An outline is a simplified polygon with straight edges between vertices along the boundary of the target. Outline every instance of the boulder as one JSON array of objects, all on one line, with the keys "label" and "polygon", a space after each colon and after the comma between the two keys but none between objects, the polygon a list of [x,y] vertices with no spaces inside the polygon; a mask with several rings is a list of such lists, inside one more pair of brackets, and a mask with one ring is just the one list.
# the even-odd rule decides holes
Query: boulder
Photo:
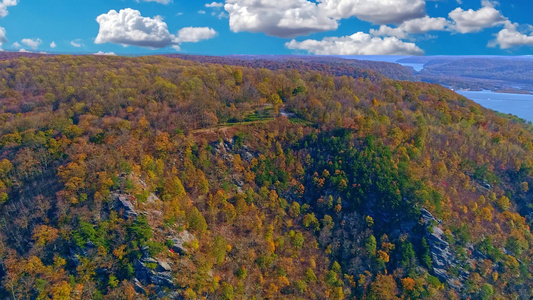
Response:
[{"label": "boulder", "polygon": [[138,214],[134,206],[131,202],[126,195],[120,194],[113,194],[114,200],[114,206],[116,211],[122,212],[123,217],[126,219],[131,218],[129,217],[137,218]]},{"label": "boulder", "polygon": [[185,230],[170,238],[170,239],[173,243],[172,249],[173,251],[182,255],[186,254],[188,251],[188,245],[196,239],[191,233],[186,230]]},{"label": "boulder", "polygon": [[152,271],[150,275],[150,277],[151,283],[157,286],[164,287],[173,288],[175,287],[172,276],[170,272],[156,272]]},{"label": "boulder", "polygon": [[[156,286],[169,288],[173,288],[176,286],[174,284],[170,266],[167,262],[159,260],[152,258],[145,258],[135,263],[135,275],[139,282],[145,285],[152,284]],[[155,265],[155,268],[152,266]]]},{"label": "boulder", "polygon": [[171,267],[169,263],[165,261],[161,261],[159,259],[157,263],[158,265],[155,271],[164,272],[169,272],[171,271]]},{"label": "boulder", "polygon": [[244,153],[243,151],[242,157],[245,161],[249,163],[254,157],[250,152],[246,151]]}]

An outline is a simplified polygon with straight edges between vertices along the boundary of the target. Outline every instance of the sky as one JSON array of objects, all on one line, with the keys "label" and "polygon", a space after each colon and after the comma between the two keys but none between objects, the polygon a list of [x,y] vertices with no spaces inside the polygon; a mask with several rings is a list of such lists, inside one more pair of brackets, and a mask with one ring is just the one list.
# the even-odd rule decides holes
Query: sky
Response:
[{"label": "sky", "polygon": [[533,55],[533,1],[527,0],[505,1],[471,0],[227,0],[219,2],[195,0],[0,0],[0,48],[5,51],[86,54],[146,55],[168,53],[211,55],[251,54],[256,55],[427,55]]}]

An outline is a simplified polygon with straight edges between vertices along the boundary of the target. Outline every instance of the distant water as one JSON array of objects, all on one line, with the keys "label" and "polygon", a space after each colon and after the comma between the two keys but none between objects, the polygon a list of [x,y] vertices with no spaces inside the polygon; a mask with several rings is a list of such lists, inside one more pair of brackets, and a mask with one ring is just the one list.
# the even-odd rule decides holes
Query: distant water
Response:
[{"label": "distant water", "polygon": [[417,72],[423,70],[424,66],[424,64],[422,63],[404,63],[396,62],[399,64],[405,67],[411,67]]},{"label": "distant water", "polygon": [[456,91],[457,93],[466,97],[487,108],[503,113],[515,115],[527,121],[533,122],[533,95],[512,94],[502,93],[497,93],[490,91]]}]

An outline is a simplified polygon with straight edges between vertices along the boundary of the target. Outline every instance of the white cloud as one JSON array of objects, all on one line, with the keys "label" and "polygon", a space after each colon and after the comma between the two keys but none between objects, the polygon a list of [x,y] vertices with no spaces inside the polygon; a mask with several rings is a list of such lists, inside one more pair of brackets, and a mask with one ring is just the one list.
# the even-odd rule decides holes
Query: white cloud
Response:
[{"label": "white cloud", "polygon": [[50,48],[56,48],[57,45],[56,45],[55,41],[52,41],[50,45]]},{"label": "white cloud", "polygon": [[26,38],[21,40],[21,43],[29,47],[34,50],[38,50],[37,49],[42,42],[41,39],[37,38],[38,39],[30,39]]},{"label": "white cloud", "polygon": [[316,32],[328,31],[337,29],[338,23],[336,19],[329,17],[319,8],[317,4],[306,0],[226,0],[225,9],[229,14],[229,21],[230,29],[234,32],[240,32],[244,31],[256,33],[262,32],[270,36],[274,36],[287,38],[310,34]]},{"label": "white cloud", "polygon": [[119,12],[112,10],[105,14],[100,15],[96,19],[100,26],[99,33],[95,40],[95,44],[111,43],[116,44],[120,44],[125,46],[130,45],[153,48],[162,48],[173,44],[173,37],[169,32],[167,28],[167,24],[160,19],[156,18],[149,18],[141,16],[140,12],[127,7]]},{"label": "white cloud", "polygon": [[98,52],[93,54],[93,55],[102,56],[115,56],[117,55],[113,52],[108,52],[98,51]]},{"label": "white cloud", "polygon": [[[2,18],[8,15],[8,12],[7,7],[17,5],[17,0],[2,0],[4,1],[0,1],[0,18]],[[3,44],[7,43],[8,41],[6,37],[6,32],[5,28],[1,27],[0,28],[0,51],[4,51],[1,48]]]},{"label": "white cloud", "polygon": [[403,30],[411,34],[416,34],[425,33],[431,31],[441,31],[446,29],[451,23],[445,19],[440,17],[438,18],[432,18],[428,16],[424,16],[426,17],[411,20],[404,22],[400,26]]},{"label": "white cloud", "polygon": [[399,24],[407,20],[424,17],[426,9],[425,0],[319,0],[321,9],[323,9],[328,16],[338,19],[348,18],[354,16],[362,20],[377,24]]},{"label": "white cloud", "polygon": [[528,28],[528,33],[523,33],[518,30],[518,23],[512,23],[508,21],[503,29],[496,35],[496,39],[488,44],[490,47],[494,47],[498,46],[502,49],[508,49],[513,47],[526,46],[533,46],[533,26],[529,25]]},{"label": "white cloud", "polygon": [[306,0],[226,0],[225,9],[229,13],[230,23],[230,29],[235,32],[247,31],[252,32],[262,32],[268,35],[286,38],[299,36],[319,32],[334,30],[338,29],[338,20],[353,17],[376,24],[399,24],[412,19],[423,18],[426,14],[426,0],[318,0],[314,1]]},{"label": "white cloud", "polygon": [[[215,16],[219,19],[225,18],[229,18],[229,15],[224,11],[219,11],[224,7],[224,3],[220,2],[214,2],[205,4],[206,9],[207,8],[211,8],[211,16]],[[202,11],[205,15],[206,12],[202,10],[201,13]]]},{"label": "white cloud", "polygon": [[[154,2],[166,5],[167,4],[171,3],[173,1],[171,0],[143,0],[141,1],[148,2]],[[136,2],[139,2],[139,0],[136,0]]]},{"label": "white cloud", "polygon": [[201,14],[205,14],[207,13],[203,10],[199,10],[198,13]]},{"label": "white cloud", "polygon": [[34,53],[25,49],[20,49],[19,52],[22,53]]},{"label": "white cloud", "polygon": [[213,2],[209,4],[205,4],[205,7],[212,8],[221,8],[225,5],[222,3],[217,2]]},{"label": "white cloud", "polygon": [[370,29],[370,34],[374,36],[392,36],[396,37],[400,39],[405,39],[409,36],[407,32],[401,28],[399,27],[393,28],[386,25],[381,25],[378,30],[374,29]]},{"label": "white cloud", "polygon": [[0,48],[2,44],[7,43],[6,32],[5,28],[1,27],[0,28]]},{"label": "white cloud", "polygon": [[466,10],[466,11],[461,8],[457,8],[449,13],[449,17],[455,22],[455,30],[460,33],[473,33],[481,31],[486,28],[494,27],[502,24],[507,20],[495,7],[498,2],[487,1],[483,0],[482,3],[482,8],[476,11],[472,9]]},{"label": "white cloud", "polygon": [[74,47],[79,48],[83,46],[83,44],[80,39],[77,39],[70,42],[70,44]]},{"label": "white cloud", "polygon": [[16,6],[18,3],[18,1],[16,0],[2,0],[4,1],[0,1],[0,17],[2,17],[2,18],[8,15],[8,7],[12,6]]},{"label": "white cloud", "polygon": [[190,42],[195,43],[200,41],[214,38],[218,34],[214,29],[207,27],[186,27],[179,30],[176,39],[177,43]]},{"label": "white cloud", "polygon": [[287,48],[295,50],[304,50],[311,54],[322,55],[422,55],[425,53],[420,48],[413,43],[404,42],[395,37],[384,37],[386,38],[373,37],[369,34],[358,32],[350,36],[336,37],[327,37],[320,41],[311,39],[300,42],[293,40],[285,44]]},{"label": "white cloud", "polygon": [[395,36],[401,39],[409,38],[409,34],[417,34],[426,33],[432,31],[443,31],[448,30],[451,25],[449,21],[444,18],[432,18],[428,16],[424,16],[426,17],[405,21],[397,27],[393,28],[382,24],[378,30],[372,29],[370,31],[371,34],[377,36]]},{"label": "white cloud", "polygon": [[20,43],[16,42],[15,42],[11,45],[15,48],[21,48],[22,46]]},{"label": "white cloud", "polygon": [[195,42],[213,37],[217,34],[213,29],[205,27],[196,28],[192,27],[184,28],[178,32],[178,36],[171,34],[168,30],[167,24],[159,17],[150,18],[141,16],[140,12],[129,8],[118,11],[112,10],[105,14],[98,16],[96,20],[100,26],[99,33],[95,40],[95,44],[111,43],[126,46],[130,45],[155,49],[178,45],[185,42]]}]

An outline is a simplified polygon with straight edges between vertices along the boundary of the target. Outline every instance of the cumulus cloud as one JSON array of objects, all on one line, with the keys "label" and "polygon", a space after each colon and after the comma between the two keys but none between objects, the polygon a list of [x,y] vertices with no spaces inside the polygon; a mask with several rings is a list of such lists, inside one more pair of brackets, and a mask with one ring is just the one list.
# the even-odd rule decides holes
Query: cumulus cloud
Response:
[{"label": "cumulus cloud", "polygon": [[26,38],[21,40],[21,43],[29,47],[34,50],[38,50],[37,49],[42,42],[41,39],[37,38],[38,39],[30,39]]},{"label": "cumulus cloud", "polygon": [[117,55],[113,52],[107,52],[99,51],[95,53],[92,55],[103,56],[115,56]]},{"label": "cumulus cloud", "polygon": [[319,6],[329,16],[337,19],[348,18],[354,16],[362,20],[377,24],[399,24],[407,20],[423,17],[426,11],[426,5],[425,0],[320,0]]},{"label": "cumulus cloud", "polygon": [[214,38],[218,34],[214,29],[207,27],[186,27],[179,30],[176,39],[175,39],[178,43],[189,42],[195,43],[200,41]]},{"label": "cumulus cloud", "polygon": [[18,1],[16,0],[2,0],[4,1],[0,1],[0,17],[2,17],[2,18],[8,15],[8,7],[12,6],[16,6],[18,3]]},{"label": "cumulus cloud", "polygon": [[129,8],[118,11],[112,10],[105,14],[98,16],[96,20],[100,26],[99,33],[95,40],[95,44],[111,43],[125,46],[129,45],[157,49],[172,46],[177,46],[184,42],[195,42],[213,37],[217,34],[213,29],[205,27],[196,28],[192,27],[184,28],[178,32],[178,36],[170,33],[166,24],[161,17],[150,18],[141,16],[139,11]]},{"label": "cumulus cloud", "polygon": [[256,33],[262,32],[268,35],[286,38],[310,34],[316,32],[320,32],[338,29],[338,24],[337,20],[326,15],[324,10],[320,9],[317,4],[306,0],[227,0],[224,8],[229,14],[229,21],[230,29],[234,32],[240,32],[244,31]]},{"label": "cumulus cloud", "polygon": [[15,42],[11,45],[15,48],[20,48],[23,46],[19,44],[21,43]]},{"label": "cumulus cloud", "polygon": [[57,45],[56,45],[55,41],[52,41],[50,45],[50,48],[56,48]]},{"label": "cumulus cloud", "polygon": [[498,2],[488,1],[482,1],[482,7],[478,10],[468,9],[470,10],[464,10],[461,8],[457,8],[449,13],[449,17],[455,22],[455,30],[460,33],[473,33],[481,31],[486,28],[494,27],[503,24],[507,19],[502,15],[500,11],[495,8]]},{"label": "cumulus cloud", "polygon": [[[173,1],[171,0],[143,0],[141,1],[148,2],[154,2],[166,5],[167,4],[171,3]],[[136,2],[139,2],[139,0],[136,0]]]},{"label": "cumulus cloud", "polygon": [[32,53],[32,52],[25,49],[20,49],[19,52],[22,53]]},{"label": "cumulus cloud", "polygon": [[300,42],[293,40],[285,44],[287,48],[295,50],[304,50],[311,54],[322,55],[423,55],[424,51],[413,43],[404,42],[396,37],[384,37],[386,38],[373,37],[369,34],[358,32],[350,36],[336,37],[327,37],[322,40],[314,40],[310,39]]},{"label": "cumulus cloud", "polygon": [[268,35],[286,38],[337,29],[339,20],[354,17],[376,24],[400,24],[408,20],[425,17],[426,8],[425,0],[318,0],[314,1],[306,0],[227,0],[224,8],[229,14],[231,30],[235,32],[247,31],[252,32],[262,32]]},{"label": "cumulus cloud", "polygon": [[519,25],[516,23],[512,23],[508,21],[503,29],[496,35],[496,39],[488,44],[490,47],[494,47],[498,46],[502,49],[508,49],[513,47],[526,46],[533,46],[533,26],[527,26],[527,32],[522,32],[518,30]]},{"label": "cumulus cloud", "polygon": [[125,45],[130,45],[153,48],[162,48],[172,44],[173,37],[169,32],[166,23],[159,18],[150,18],[141,16],[140,12],[129,8],[118,11],[112,10],[105,14],[100,15],[96,19],[100,26],[99,33],[95,40],[95,44],[111,43]]},{"label": "cumulus cloud", "polygon": [[393,28],[382,24],[378,30],[371,29],[370,34],[377,36],[395,36],[401,39],[409,38],[409,34],[417,34],[426,33],[432,31],[443,31],[448,30],[452,23],[444,18],[433,18],[428,16],[424,16],[426,17],[409,20],[404,22],[397,27]]}]

